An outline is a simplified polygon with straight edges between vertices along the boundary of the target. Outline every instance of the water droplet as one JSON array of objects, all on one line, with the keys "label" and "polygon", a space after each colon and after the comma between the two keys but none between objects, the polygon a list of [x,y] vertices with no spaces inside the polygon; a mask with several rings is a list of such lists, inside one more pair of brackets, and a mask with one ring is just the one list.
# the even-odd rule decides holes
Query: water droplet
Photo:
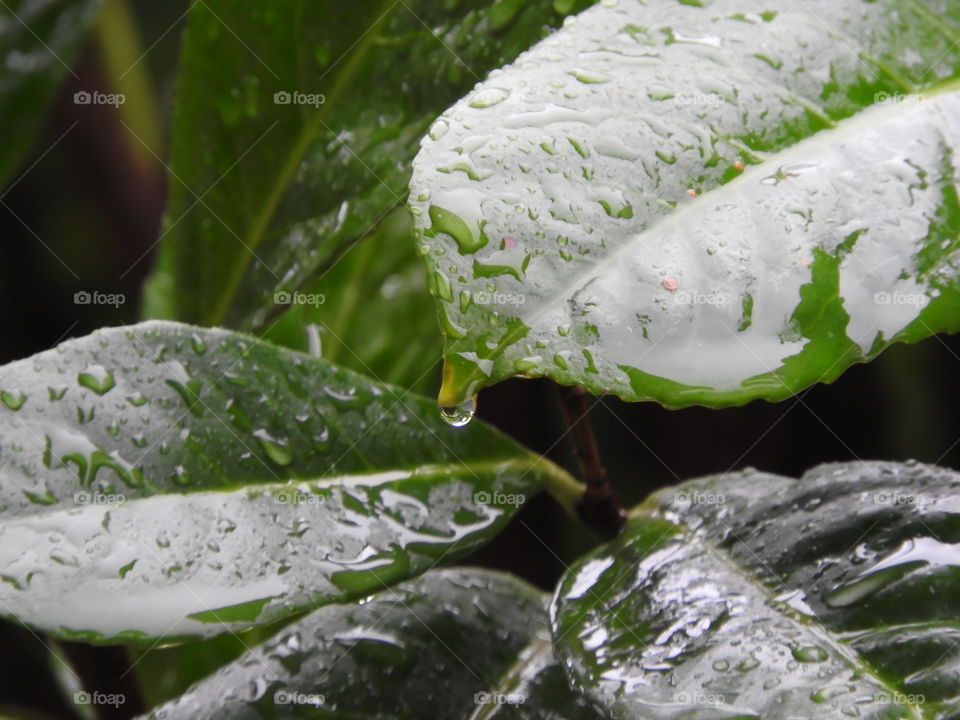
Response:
[{"label": "water droplet", "polygon": [[801,662],[825,662],[828,658],[828,654],[824,649],[816,646],[806,646],[792,649],[792,654],[795,659]]},{"label": "water droplet", "polygon": [[206,354],[207,346],[204,340],[197,334],[193,334],[191,337],[191,344],[192,348],[196,354],[201,355]]},{"label": "water droplet", "polygon": [[484,89],[477,93],[469,104],[470,107],[480,109],[491,107],[503,102],[510,94],[508,90],[494,87]]},{"label": "water droplet", "polygon": [[252,434],[258,441],[264,451],[271,460],[277,464],[285,467],[293,462],[293,452],[286,441],[272,437],[266,429],[259,429]]},{"label": "water droplet", "polygon": [[444,406],[440,407],[440,412],[441,416],[445,422],[453,427],[462,427],[467,425],[474,417],[476,410],[476,395],[465,402],[457,406]]},{"label": "water droplet", "polygon": [[78,384],[91,390],[99,395],[103,395],[110,391],[116,384],[113,374],[100,365],[91,365],[77,375],[77,380]]},{"label": "water droplet", "polygon": [[442,139],[449,129],[449,125],[444,119],[438,119],[429,130],[429,137],[435,141]]},{"label": "water droplet", "polygon": [[608,75],[598,72],[579,68],[575,68],[568,73],[584,84],[597,84],[609,82],[612,78]]},{"label": "water droplet", "polygon": [[27,399],[26,395],[19,391],[15,391],[11,392],[5,390],[0,392],[0,400],[6,407],[12,411],[17,411],[23,406]]}]

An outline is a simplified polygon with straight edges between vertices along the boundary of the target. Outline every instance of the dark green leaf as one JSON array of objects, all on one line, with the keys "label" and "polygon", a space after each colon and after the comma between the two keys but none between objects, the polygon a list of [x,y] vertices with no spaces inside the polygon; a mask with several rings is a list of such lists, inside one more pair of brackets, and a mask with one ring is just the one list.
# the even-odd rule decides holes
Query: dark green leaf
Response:
[{"label": "dark green leaf", "polygon": [[288,294],[292,307],[264,336],[271,341],[305,351],[309,349],[309,333],[314,333],[324,359],[386,382],[426,394],[435,394],[438,385],[439,373],[437,360],[442,348],[432,299],[427,292],[423,262],[415,253],[412,238],[412,223],[407,209],[396,209],[373,234],[355,247],[322,278],[310,282],[301,293]]},{"label": "dark green leaf", "polygon": [[960,643],[956,643],[960,590],[960,474],[926,465],[871,462],[822,466],[797,480],[752,471],[702,479],[658,492],[635,511],[623,535],[575,565],[558,588],[551,610],[555,648],[576,686],[618,717],[698,718],[955,718],[960,710]]},{"label": "dark green leaf", "polygon": [[6,177],[27,150],[38,128],[42,126],[42,114],[63,76],[69,72],[85,33],[92,23],[101,0],[3,0],[0,4],[0,59],[3,69],[0,73],[0,115],[2,119],[3,141],[0,145],[0,178]]},{"label": "dark green leaf", "polygon": [[[429,573],[419,579],[382,592],[362,605],[324,607],[285,629],[280,635],[200,683],[176,701],[156,710],[150,717],[159,720],[189,717],[232,720],[293,717],[336,717],[354,720],[395,718],[400,719],[460,720],[470,717],[490,717],[485,710],[498,707],[498,700],[518,702],[523,698],[493,690],[546,623],[543,595],[521,581],[491,571],[456,569]],[[540,719],[563,716],[535,715]]]},{"label": "dark green leaf", "polygon": [[463,554],[495,534],[544,480],[573,488],[568,475],[482,424],[460,431],[447,427],[431,402],[307,356],[230,332],[153,321],[127,329],[106,330],[0,369],[0,420],[3,424],[0,464],[0,611],[43,629],[93,639],[204,635],[275,621],[303,608],[365,595]]}]

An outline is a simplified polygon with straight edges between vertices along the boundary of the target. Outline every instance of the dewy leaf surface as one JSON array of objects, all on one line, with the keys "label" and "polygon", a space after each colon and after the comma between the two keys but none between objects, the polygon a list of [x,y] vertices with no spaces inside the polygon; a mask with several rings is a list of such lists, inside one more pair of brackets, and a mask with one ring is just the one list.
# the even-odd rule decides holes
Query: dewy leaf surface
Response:
[{"label": "dewy leaf surface", "polygon": [[752,471],[701,479],[660,491],[634,511],[624,535],[575,565],[557,588],[552,607],[553,645],[576,686],[617,716],[710,720],[724,718],[956,718],[960,709],[960,644],[956,643],[960,596],[960,475],[950,470],[910,463],[859,462],[818,467],[798,480]]},{"label": "dewy leaf surface", "polygon": [[[285,308],[275,301],[276,293],[302,290],[310,279],[330,268],[388,212],[405,201],[410,169],[420,138],[438,113],[469,89],[488,70],[508,62],[560,23],[565,13],[588,6],[590,0],[576,0],[559,13],[551,0],[461,0],[455,4],[430,0],[357,0],[349,3],[283,0],[252,4],[238,0],[206,0],[191,6],[183,45],[173,126],[169,207],[160,268],[151,285],[155,310],[172,300],[175,319],[259,331]],[[322,287],[334,307],[342,287]]]},{"label": "dewy leaf surface", "polygon": [[126,329],[105,330],[0,369],[0,612],[42,629],[90,639],[201,636],[273,621],[301,609],[369,594],[467,552],[495,534],[547,476],[570,483],[566,474],[484,425],[455,432],[442,421],[432,403],[310,357],[230,332],[154,321]]},{"label": "dewy leaf surface", "polygon": [[101,0],[5,0],[0,6],[0,60],[4,64],[0,76],[0,117],[3,129],[3,141],[0,145],[0,179],[5,178],[28,149],[37,129],[42,126],[42,114],[63,76],[68,73],[84,35],[92,23]]},{"label": "dewy leaf surface", "polygon": [[436,121],[415,162],[411,198],[446,338],[443,406],[457,406],[479,389],[513,375],[544,376],[633,400],[655,400],[669,406],[740,404],[756,398],[781,399],[816,381],[831,381],[851,364],[871,358],[893,341],[910,341],[960,327],[957,264],[960,205],[958,201],[959,94],[950,90],[960,70],[960,4],[943,0],[814,0],[784,5],[756,0],[698,2],[620,0],[592,7],[478,87]]},{"label": "dewy leaf surface", "polygon": [[[153,711],[151,720],[187,718],[254,720],[265,717],[347,717],[358,720],[389,718],[429,718],[433,720],[456,720],[511,717],[565,720],[601,720],[597,715],[550,714],[549,698],[524,695],[526,685],[505,691],[501,682],[526,662],[528,649],[546,627],[545,597],[518,579],[485,570],[456,569],[430,572],[419,579],[382,592],[361,606],[324,607],[285,629],[278,636],[199,683],[179,699]],[[573,692],[563,683],[555,700],[571,700]],[[575,698],[567,707],[577,713]]]}]

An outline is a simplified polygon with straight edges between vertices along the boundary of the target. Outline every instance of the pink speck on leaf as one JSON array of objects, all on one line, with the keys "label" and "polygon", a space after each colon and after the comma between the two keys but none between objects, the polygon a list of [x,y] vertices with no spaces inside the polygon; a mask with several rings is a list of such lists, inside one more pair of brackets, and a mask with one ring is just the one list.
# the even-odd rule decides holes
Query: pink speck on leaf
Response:
[{"label": "pink speck on leaf", "polygon": [[503,240],[503,248],[506,249],[517,247],[517,242],[514,238],[510,237],[505,237]]},{"label": "pink speck on leaf", "polygon": [[687,190],[687,194],[692,197],[693,197],[697,196],[697,192],[694,188],[690,188]]},{"label": "pink speck on leaf", "polygon": [[674,278],[670,277],[663,280],[662,284],[665,289],[669,291],[673,291],[677,290],[678,286],[678,281]]}]

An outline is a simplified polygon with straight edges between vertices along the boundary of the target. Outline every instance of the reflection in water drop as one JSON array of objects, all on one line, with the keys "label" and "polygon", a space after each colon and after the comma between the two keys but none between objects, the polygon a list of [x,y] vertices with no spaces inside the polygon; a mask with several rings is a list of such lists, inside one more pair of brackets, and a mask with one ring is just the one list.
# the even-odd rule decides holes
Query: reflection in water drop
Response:
[{"label": "reflection in water drop", "polygon": [[462,427],[468,424],[474,417],[476,410],[476,395],[465,402],[457,406],[440,406],[440,412],[441,416],[445,422],[453,427]]}]

